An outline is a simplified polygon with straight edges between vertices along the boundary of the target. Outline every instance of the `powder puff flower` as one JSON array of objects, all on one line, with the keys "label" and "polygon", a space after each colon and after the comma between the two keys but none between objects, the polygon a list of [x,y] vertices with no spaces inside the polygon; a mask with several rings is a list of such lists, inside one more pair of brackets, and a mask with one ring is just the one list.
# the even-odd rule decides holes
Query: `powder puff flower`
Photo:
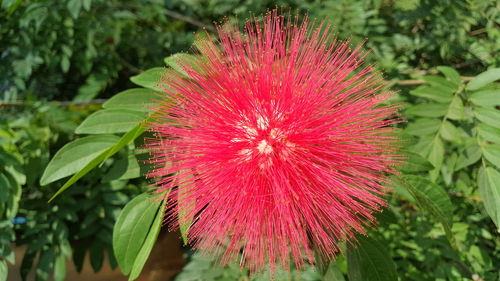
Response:
[{"label": "powder puff flower", "polygon": [[282,16],[276,11],[271,11],[260,20],[248,21],[243,32],[235,25],[227,24],[218,28],[218,39],[209,37],[196,42],[196,57],[178,61],[184,72],[168,72],[160,82],[164,89],[163,101],[158,102],[155,121],[151,122],[150,130],[155,136],[147,143],[154,169],[147,175],[154,179],[157,192],[170,191],[166,222],[171,226],[189,225],[189,240],[193,247],[215,256],[223,263],[236,259],[253,272],[260,271],[269,265],[272,271],[278,263],[288,269],[291,260],[300,269],[305,262],[314,262],[315,252],[324,259],[332,259],[340,251],[339,242],[352,242],[356,233],[365,233],[366,227],[374,223],[374,214],[386,204],[382,197],[387,191],[388,174],[395,173],[397,140],[390,125],[396,122],[397,106],[386,105],[392,93],[382,89],[381,77],[372,67],[363,65],[364,54],[359,46],[351,49],[349,42],[336,39],[327,24],[311,24],[306,18],[299,25],[296,17]]}]

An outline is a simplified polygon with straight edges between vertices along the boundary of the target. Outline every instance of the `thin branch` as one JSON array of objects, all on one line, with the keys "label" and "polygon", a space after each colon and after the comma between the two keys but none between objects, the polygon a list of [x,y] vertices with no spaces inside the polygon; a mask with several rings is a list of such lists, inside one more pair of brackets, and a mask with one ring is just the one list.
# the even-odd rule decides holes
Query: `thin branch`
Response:
[{"label": "thin branch", "polygon": [[216,32],[216,30],[213,26],[204,24],[202,22],[192,18],[188,17],[176,12],[168,10],[165,11],[166,15],[178,20],[186,22],[198,27],[208,30],[212,32]]}]

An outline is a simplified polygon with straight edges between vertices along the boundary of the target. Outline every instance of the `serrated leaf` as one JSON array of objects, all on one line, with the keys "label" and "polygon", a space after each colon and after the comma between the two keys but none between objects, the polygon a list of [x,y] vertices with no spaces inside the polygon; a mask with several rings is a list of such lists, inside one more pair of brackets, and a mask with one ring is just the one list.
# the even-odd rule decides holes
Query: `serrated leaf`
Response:
[{"label": "serrated leaf", "polygon": [[481,147],[482,151],[485,158],[498,168],[500,168],[500,145],[484,145],[482,146]]},{"label": "serrated leaf", "polygon": [[408,190],[415,200],[419,207],[429,213],[442,224],[450,244],[456,249],[457,248],[455,239],[451,230],[453,211],[454,208],[448,195],[440,186],[422,177],[407,175],[401,177],[401,180],[403,184]]},{"label": "serrated leaf", "polygon": [[500,79],[500,68],[495,68],[486,71],[482,73],[477,76],[467,84],[467,89],[470,90],[475,90],[483,87],[499,79]]},{"label": "serrated leaf", "polygon": [[448,105],[446,104],[440,104],[429,103],[425,104],[420,104],[412,106],[406,110],[406,114],[424,117],[441,117],[445,115],[448,109]]},{"label": "serrated leaf", "polygon": [[437,119],[432,119],[422,118],[414,121],[408,124],[407,128],[404,130],[408,133],[412,135],[420,136],[425,135],[432,134],[436,133],[439,129],[441,125],[441,121]]},{"label": "serrated leaf", "polygon": [[448,91],[444,91],[441,89],[435,87],[425,86],[421,86],[413,90],[409,93],[415,96],[426,98],[442,103],[448,103],[452,100],[453,92]]},{"label": "serrated leaf", "polygon": [[454,69],[450,67],[446,66],[438,66],[437,69],[447,77],[450,81],[456,85],[459,85],[461,82],[460,74]]},{"label": "serrated leaf", "polygon": [[157,91],[162,91],[164,87],[160,85],[160,81],[165,73],[166,73],[166,69],[162,67],[156,67],[147,70],[137,75],[130,78],[130,79],[134,84],[147,88]]},{"label": "serrated leaf", "polygon": [[476,118],[488,125],[492,126],[496,128],[500,128],[500,110],[495,109],[491,108],[481,107],[477,107],[474,109],[474,113],[476,117]]},{"label": "serrated leaf", "polygon": [[405,159],[404,160],[403,159],[404,163],[399,169],[403,172],[411,173],[428,171],[433,169],[434,167],[431,163],[424,158],[418,154],[411,152],[405,152],[404,155]]},{"label": "serrated leaf", "polygon": [[350,281],[397,281],[398,279],[394,262],[392,260],[386,247],[381,243],[368,237],[358,236],[358,245],[355,247],[349,244],[347,251],[348,276]]},{"label": "serrated leaf", "polygon": [[500,128],[497,128],[481,123],[476,127],[479,135],[480,136],[486,140],[495,143],[500,144]]},{"label": "serrated leaf", "polygon": [[78,172],[83,167],[88,164],[101,153],[115,144],[120,138],[116,136],[106,135],[100,136],[91,136],[78,139],[65,145],[56,153],[47,166],[40,181],[40,185],[45,185]]},{"label": "serrated leaf", "polygon": [[110,134],[127,132],[136,126],[140,122],[147,118],[143,112],[135,111],[124,109],[103,109],[105,110],[100,110],[90,115],[76,128],[75,133],[80,134]]},{"label": "serrated leaf", "polygon": [[142,270],[151,252],[159,234],[161,227],[164,215],[164,205],[161,205],[157,211],[155,219],[152,224],[150,228],[147,236],[138,254],[133,266],[128,281],[134,280],[138,277]]},{"label": "serrated leaf", "polygon": [[113,248],[116,260],[122,272],[127,275],[131,272],[135,263],[137,257],[149,233],[158,212],[161,203],[152,196],[148,194],[141,194],[133,199],[125,205],[118,218],[113,230]]},{"label": "serrated leaf", "polygon": [[446,120],[442,123],[442,126],[440,132],[443,139],[459,143],[462,141],[462,138],[459,130],[450,122]]},{"label": "serrated leaf", "polygon": [[103,108],[108,109],[125,109],[143,112],[150,112],[152,108],[156,102],[160,97],[158,92],[149,89],[141,88],[136,88],[134,89],[129,89],[125,91],[119,93],[113,96],[103,104]]},{"label": "serrated leaf", "polygon": [[474,92],[470,95],[469,99],[473,104],[481,106],[490,107],[500,105],[500,89],[493,89],[489,90],[485,90]]},{"label": "serrated leaf", "polygon": [[484,205],[487,212],[495,224],[497,228],[497,232],[500,232],[500,173],[495,169],[491,167],[481,167],[478,174],[478,184],[480,193],[484,200]]}]

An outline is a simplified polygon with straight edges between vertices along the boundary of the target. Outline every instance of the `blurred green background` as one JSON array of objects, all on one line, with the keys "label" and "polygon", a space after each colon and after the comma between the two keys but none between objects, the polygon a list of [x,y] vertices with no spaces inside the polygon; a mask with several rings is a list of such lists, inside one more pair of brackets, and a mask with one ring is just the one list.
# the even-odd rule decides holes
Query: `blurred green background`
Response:
[{"label": "blurred green background", "polygon": [[[500,205],[499,158],[500,128],[498,124],[500,95],[492,95],[482,104],[471,99],[475,87],[464,85],[482,72],[500,67],[500,2],[496,0],[342,0],[319,1],[213,0],[28,0],[2,0],[0,6],[0,280],[8,280],[7,263],[15,262],[14,248],[24,246],[20,274],[24,279],[31,272],[37,280],[47,280],[52,274],[56,280],[66,280],[66,259],[71,258],[78,270],[82,269],[85,254],[89,256],[92,269],[99,273],[107,255],[111,268],[116,266],[111,244],[113,227],[123,206],[142,191],[147,182],[140,176],[144,168],[137,159],[133,149],[140,144],[131,144],[90,173],[50,204],[46,202],[64,182],[59,180],[41,187],[40,178],[49,161],[63,145],[76,139],[75,129],[86,117],[100,109],[103,102],[118,93],[135,86],[129,79],[148,69],[165,65],[164,58],[180,52],[188,52],[197,32],[213,32],[215,21],[242,19],[278,6],[307,13],[312,17],[332,22],[341,39],[350,38],[354,45],[367,38],[368,60],[383,71],[392,88],[398,90],[398,101],[404,103],[408,111],[407,123],[402,126],[409,149],[433,165],[429,172],[424,168],[410,171],[424,176],[447,192],[454,207],[450,227],[459,246],[458,251],[450,245],[443,230],[434,217],[416,211],[420,208],[406,191],[397,191],[388,210],[381,215],[381,226],[374,235],[385,239],[400,280],[499,280],[500,257],[498,215],[492,215]],[[236,265],[221,269],[210,260],[187,253],[189,264],[176,277],[178,281],[197,280],[250,280]],[[344,256],[337,259],[335,275],[322,275],[311,266],[301,276],[294,272],[283,280],[340,280],[349,275]],[[437,100],[432,89],[446,93],[449,89],[459,97],[463,115],[434,113],[432,105],[423,111],[417,106],[430,104],[428,99],[453,108],[453,99]],[[491,197],[484,199],[479,176],[482,170],[495,169],[490,181]],[[474,111],[478,104],[489,108],[488,118]],[[488,91],[500,94],[498,82],[486,85]],[[489,145],[494,145],[494,154],[488,154]],[[436,120],[442,120],[433,132]],[[484,134],[477,133],[480,126]]]}]

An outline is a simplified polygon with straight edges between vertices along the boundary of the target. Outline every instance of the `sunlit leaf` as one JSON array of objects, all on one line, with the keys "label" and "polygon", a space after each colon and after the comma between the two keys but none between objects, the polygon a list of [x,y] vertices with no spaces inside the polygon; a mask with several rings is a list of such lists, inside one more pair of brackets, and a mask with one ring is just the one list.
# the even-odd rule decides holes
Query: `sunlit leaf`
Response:
[{"label": "sunlit leaf", "polygon": [[500,68],[495,68],[486,71],[480,74],[468,83],[467,88],[469,90],[475,90],[483,87],[489,84],[490,83],[500,79]]},{"label": "sunlit leaf", "polygon": [[478,182],[479,190],[484,200],[484,205],[487,212],[497,227],[497,230],[500,234],[500,173],[495,169],[491,167],[481,167],[478,174]]},{"label": "sunlit leaf", "polygon": [[121,133],[129,131],[146,118],[145,114],[143,112],[124,109],[103,109],[105,110],[100,110],[90,115],[76,128],[75,133],[80,134],[106,134]]}]

